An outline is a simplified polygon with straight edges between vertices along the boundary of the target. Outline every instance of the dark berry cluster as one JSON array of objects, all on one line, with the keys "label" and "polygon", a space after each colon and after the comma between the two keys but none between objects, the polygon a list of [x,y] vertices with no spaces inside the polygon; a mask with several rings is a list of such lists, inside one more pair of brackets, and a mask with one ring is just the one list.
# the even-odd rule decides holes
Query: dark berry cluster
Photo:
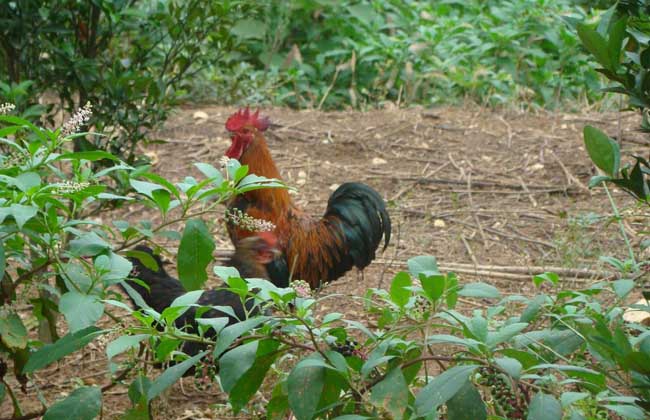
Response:
[{"label": "dark berry cluster", "polygon": [[211,389],[213,383],[215,382],[217,374],[217,369],[214,363],[207,362],[203,360],[195,366],[194,377],[194,384],[197,389],[201,391],[205,391]]},{"label": "dark berry cluster", "polygon": [[355,340],[348,338],[342,343],[339,341],[331,345],[332,350],[336,351],[345,357],[353,356],[357,356],[363,360],[367,360],[367,356],[363,350],[362,346]]},{"label": "dark berry cluster", "polygon": [[516,395],[510,383],[503,374],[491,367],[481,367],[478,372],[480,376],[477,380],[478,384],[488,387],[491,395],[495,401],[506,415],[507,419],[524,419],[526,412],[526,403]]}]

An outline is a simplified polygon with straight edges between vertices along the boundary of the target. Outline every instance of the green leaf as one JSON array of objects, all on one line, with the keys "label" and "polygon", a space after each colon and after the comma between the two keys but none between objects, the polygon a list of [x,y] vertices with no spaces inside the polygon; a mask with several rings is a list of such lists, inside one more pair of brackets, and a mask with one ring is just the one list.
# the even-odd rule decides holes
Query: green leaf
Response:
[{"label": "green leaf", "polygon": [[104,310],[104,304],[98,300],[97,296],[82,294],[75,291],[69,291],[61,296],[59,303],[59,311],[63,314],[67,321],[71,332],[77,332],[95,324],[103,314]]},{"label": "green leaf", "polygon": [[86,256],[94,256],[111,249],[111,245],[94,232],[89,232],[83,234],[77,238],[70,241],[70,252],[75,255],[83,257]]},{"label": "green leaf", "polygon": [[0,338],[3,344],[12,349],[26,349],[28,338],[28,333],[19,315],[13,312],[7,312],[4,317],[0,317]]},{"label": "green leaf", "polygon": [[619,298],[624,298],[634,289],[635,285],[635,281],[628,279],[615,280],[617,281],[612,282],[612,286],[614,291]]},{"label": "green leaf", "polygon": [[151,379],[143,375],[140,375],[134,379],[129,387],[128,392],[128,396],[132,403],[136,404],[142,400],[147,394],[150,388],[152,383]]},{"label": "green leaf", "polygon": [[411,275],[419,278],[420,274],[424,274],[425,276],[434,275],[438,275],[440,274],[437,263],[436,258],[432,256],[415,256],[417,257],[410,258],[407,262],[408,268]]},{"label": "green leaf", "polygon": [[120,162],[120,159],[110,153],[103,151],[97,150],[92,151],[85,151],[70,153],[66,153],[58,156],[55,160],[81,160],[96,161],[106,159],[108,159],[116,162]]},{"label": "green leaf", "polygon": [[446,276],[442,275],[435,275],[425,276],[424,274],[420,274],[419,277],[422,287],[425,293],[431,300],[436,301],[441,297],[445,289]]},{"label": "green leaf", "polygon": [[468,377],[480,366],[474,365],[457,365],[447,370],[432,380],[420,391],[415,400],[415,408],[418,416],[427,416],[435,411],[441,405],[448,401],[461,390],[468,380]]},{"label": "green leaf", "polygon": [[93,420],[99,415],[102,404],[102,397],[101,390],[97,387],[82,387],[75,390],[67,397],[63,400],[57,402],[48,409],[42,420],[58,420],[62,419],[71,420]]},{"label": "green leaf", "polygon": [[408,273],[404,272],[399,272],[394,278],[391,284],[390,291],[390,297],[393,302],[400,307],[404,307],[408,302],[412,292],[408,288],[412,283],[411,279]]},{"label": "green leaf", "polygon": [[55,343],[46,345],[30,355],[29,359],[22,372],[26,374],[43,368],[67,355],[79,350],[85,346],[96,337],[106,332],[97,328],[92,326],[74,333],[70,333],[56,341]]},{"label": "green leaf", "polygon": [[180,244],[178,254],[178,271],[179,279],[186,290],[196,290],[201,288],[207,279],[206,267],[212,260],[212,253],[215,247],[213,239],[207,227],[203,221],[199,219],[192,219],[187,221]]},{"label": "green leaf", "polygon": [[167,190],[163,186],[156,184],[148,182],[135,180],[136,179],[130,179],[129,181],[131,185],[137,192],[146,196],[153,200],[154,198],[153,192],[157,190]]},{"label": "green leaf", "polygon": [[5,251],[4,246],[2,241],[0,241],[0,282],[4,277],[6,266],[6,262]]},{"label": "green leaf", "polygon": [[222,173],[213,166],[209,164],[205,163],[196,163],[194,164],[207,178],[211,179],[213,184],[219,186],[223,181],[223,177]]},{"label": "green leaf", "polygon": [[556,398],[551,395],[539,392],[532,399],[529,407],[528,420],[562,420],[562,409],[561,405]]},{"label": "green leaf", "polygon": [[491,285],[481,282],[465,284],[458,292],[459,295],[467,297],[480,298],[496,299],[501,297],[499,290],[495,287]]},{"label": "green leaf", "polygon": [[627,420],[644,420],[648,418],[642,409],[636,406],[632,405],[622,405],[624,404],[616,405],[612,404],[608,404],[603,406],[611,411],[613,411]]},{"label": "green leaf", "polygon": [[133,267],[132,263],[127,259],[115,253],[111,252],[106,259],[107,265],[101,268],[105,271],[102,275],[101,278],[106,287],[116,284],[128,277]]},{"label": "green leaf", "polygon": [[259,340],[240,345],[224,354],[219,360],[221,384],[225,392],[230,393],[239,380],[253,365],[255,361]]},{"label": "green leaf", "polygon": [[25,223],[32,218],[38,213],[38,208],[34,206],[29,206],[18,204],[12,204],[11,206],[7,207],[0,208],[0,225],[8,215],[13,217],[19,229],[22,229]]},{"label": "green leaf", "polygon": [[147,400],[151,401],[167,388],[179,380],[183,375],[187,371],[206,355],[210,352],[206,350],[197,354],[194,356],[182,362],[172,366],[167,369],[153,381],[147,393]]},{"label": "green leaf", "polygon": [[15,184],[21,191],[26,192],[32,188],[41,186],[41,178],[37,173],[33,172],[27,172],[19,175],[16,178]]},{"label": "green leaf", "polygon": [[241,278],[239,271],[235,267],[221,266],[214,266],[213,269],[214,274],[216,275],[224,281],[226,281],[230,278]]},{"label": "green leaf", "polygon": [[264,39],[266,32],[266,24],[262,21],[250,18],[246,18],[238,21],[230,30],[230,32],[239,38],[244,39]]},{"label": "green leaf", "polygon": [[106,348],[106,355],[109,360],[117,355],[122,353],[130,349],[138,347],[140,342],[152,336],[149,334],[137,334],[135,335],[126,336],[121,336],[116,339],[108,344]]},{"label": "green leaf", "polygon": [[498,366],[510,376],[513,378],[519,380],[523,366],[517,359],[506,357],[503,358],[495,358],[495,362],[497,366]]},{"label": "green leaf", "polygon": [[496,332],[492,332],[488,333],[487,343],[489,347],[493,348],[499,344],[505,342],[509,340],[525,329],[528,325],[528,323],[512,323],[499,328]]},{"label": "green leaf", "polygon": [[585,24],[578,24],[577,29],[578,35],[586,49],[595,57],[599,64],[603,66],[606,70],[614,71],[614,63],[613,65],[614,57],[610,57],[609,46],[605,38],[596,31],[596,29],[589,25]]},{"label": "green leaf", "polygon": [[270,318],[266,316],[258,316],[260,317],[250,318],[227,327],[222,330],[214,350],[214,357],[218,357],[238,338],[250,330],[267,321]]},{"label": "green leaf", "polygon": [[597,175],[590,178],[588,185],[589,188],[592,188],[603,183],[607,181],[611,181],[612,179],[611,177],[603,175]]},{"label": "green leaf", "polygon": [[370,402],[376,406],[382,408],[391,414],[393,418],[397,419],[402,418],[408,405],[409,389],[401,369],[399,366],[392,369],[383,380],[374,386],[371,391]]},{"label": "green leaf", "polygon": [[321,366],[304,365],[310,359],[305,359],[298,363],[290,373],[287,380],[289,404],[297,420],[311,420],[316,413],[320,399],[324,386],[325,368]]},{"label": "green leaf", "polygon": [[[270,367],[279,355],[276,351],[281,344],[275,340],[263,340],[258,342],[256,352],[252,363],[247,370],[242,372],[234,384],[230,391],[229,400],[236,414],[246,405],[259,389]],[[228,353],[220,360],[220,376],[223,382],[224,359]],[[232,355],[232,359],[228,363],[232,365],[243,363]],[[240,371],[240,365],[235,368]],[[248,365],[248,361],[244,364]],[[229,375],[233,374],[230,371]]]},{"label": "green leaf", "polygon": [[559,277],[556,273],[550,272],[546,272],[541,274],[533,276],[533,283],[534,283],[536,287],[538,287],[545,282],[550,282],[553,286],[557,286],[559,283]]},{"label": "green leaf", "polygon": [[520,316],[520,321],[528,323],[535,319],[540,312],[541,309],[545,303],[547,299],[547,295],[537,295],[531,300],[526,308],[525,308]]},{"label": "green leaf", "polygon": [[617,175],[620,165],[620,149],[618,143],[611,139],[604,133],[598,129],[587,124],[583,129],[585,146],[592,161],[596,166],[608,175],[613,177]]},{"label": "green leaf", "polygon": [[578,401],[587,398],[591,394],[584,392],[563,392],[560,398],[561,403],[562,407],[566,408]]},{"label": "green leaf", "polygon": [[483,420],[487,418],[487,410],[479,392],[470,381],[466,381],[460,389],[447,403],[447,415],[448,420],[463,420],[467,419],[478,420]]}]

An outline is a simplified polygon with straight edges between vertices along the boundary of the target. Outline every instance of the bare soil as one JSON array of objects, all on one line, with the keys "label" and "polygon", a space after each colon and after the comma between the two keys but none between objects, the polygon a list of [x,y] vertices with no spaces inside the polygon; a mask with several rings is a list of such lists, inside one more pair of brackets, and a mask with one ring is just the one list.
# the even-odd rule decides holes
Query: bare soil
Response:
[{"label": "bare soil", "polygon": [[[266,110],[273,123],[267,138],[275,160],[286,182],[299,189],[294,199],[315,216],[323,213],[330,193],[343,181],[362,181],[374,187],[388,200],[394,229],[391,244],[362,275],[352,271],[322,292],[361,296],[369,288],[389,285],[393,274],[404,269],[408,258],[426,253],[437,257],[442,269],[458,272],[461,282],[482,281],[496,285],[506,294],[532,294],[531,275],[556,267],[563,267],[563,281],[577,286],[607,276],[598,258],[602,255],[626,256],[618,225],[611,221],[612,211],[602,188],[591,191],[585,187],[595,171],[581,142],[584,124],[592,124],[623,140],[623,156],[648,153],[648,143],[636,129],[640,123],[637,114],[582,114],[498,112],[476,107],[424,109],[417,108],[380,110],[363,113],[350,111],[338,112],[296,111],[278,108]],[[210,162],[216,166],[230,142],[224,127],[225,119],[236,109],[227,107],[179,108],[155,138],[165,141],[143,147],[154,163],[154,170],[177,182],[189,175],[200,176],[192,162]],[[18,393],[28,412],[39,407],[35,394],[40,391],[50,404],[80,383],[101,385],[108,382],[105,348],[108,338],[93,343],[84,353],[71,356],[38,375],[36,383],[29,386],[27,394]],[[217,408],[227,397],[216,389],[199,391],[190,379],[183,381],[155,403],[156,419],[220,419],[229,417]],[[614,195],[627,213],[634,213],[624,225],[634,247],[638,245],[645,226],[640,212],[624,194],[615,190]],[[129,405],[126,386],[116,386],[104,396],[103,418],[117,418]],[[348,319],[363,319],[362,309],[350,299],[329,299],[321,310],[343,312]],[[155,219],[154,213],[137,205],[101,217],[106,221],[127,217],[131,220]],[[221,253],[231,246],[224,231],[216,236]],[[0,419],[12,413],[7,400],[0,408]],[[477,308],[477,303],[465,302],[467,308]]]}]

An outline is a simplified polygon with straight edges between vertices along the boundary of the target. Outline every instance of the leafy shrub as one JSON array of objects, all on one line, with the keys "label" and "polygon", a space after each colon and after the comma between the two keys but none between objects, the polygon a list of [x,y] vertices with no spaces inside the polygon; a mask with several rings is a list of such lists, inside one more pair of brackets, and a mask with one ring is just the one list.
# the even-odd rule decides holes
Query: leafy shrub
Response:
[{"label": "leafy shrub", "polygon": [[[22,118],[9,115],[0,115],[0,302],[0,403],[7,395],[13,401],[15,418],[22,415],[17,396],[5,379],[7,372],[6,357],[12,361],[14,377],[24,386],[30,375],[66,355],[81,349],[96,337],[121,328],[101,330],[94,325],[106,313],[111,315],[107,304],[120,297],[111,288],[129,275],[133,264],[121,254],[143,240],[155,242],[167,237],[176,238],[180,236],[172,227],[185,225],[180,255],[212,252],[208,245],[197,251],[195,240],[213,241],[207,226],[199,216],[217,212],[221,203],[236,194],[265,186],[280,186],[275,182],[247,174],[247,168],[232,160],[225,165],[225,174],[208,164],[196,164],[206,178],[198,181],[191,176],[176,184],[148,171],[148,166],[132,167],[105,150],[70,152],[68,145],[75,137],[89,135],[76,131],[91,118],[90,106],[78,111],[61,129],[53,131],[39,127]],[[136,223],[114,220],[111,225],[99,223],[93,219],[113,201],[131,201],[136,199],[159,211],[165,220],[156,227],[146,220]],[[54,418],[72,407],[79,407],[86,411],[84,418],[94,418],[101,406],[101,391],[95,387],[81,387],[64,400],[50,407],[45,418]],[[116,173],[133,187],[136,194],[128,196],[117,195],[110,175]],[[181,280],[196,279],[206,267],[195,263]],[[65,316],[68,334],[59,338],[58,314]],[[17,310],[28,302],[33,309],[23,319]],[[11,111],[14,105],[0,105],[0,114]],[[104,160],[103,170],[92,163]]]},{"label": "leafy shrub", "polygon": [[[240,100],[249,101],[261,94],[269,101],[293,106],[334,108],[347,105],[364,107],[385,101],[408,103],[436,104],[468,98],[491,105],[501,105],[513,102],[551,107],[566,105],[577,108],[586,99],[597,98],[596,90],[600,87],[599,78],[590,66],[571,25],[584,18],[586,11],[571,0],[553,1],[526,0],[510,1],[387,1],[325,1],[261,2],[233,25],[233,33],[238,37],[237,52],[229,54],[235,65],[234,76],[241,62],[251,64],[255,70],[247,69],[247,74],[258,80],[266,78],[275,90],[258,92],[255,84],[238,93]],[[213,81],[216,92],[228,91],[230,84],[243,82],[237,77],[223,77],[232,66],[215,68]]]},{"label": "leafy shrub", "polygon": [[[135,158],[135,145],[146,138],[147,131],[164,121],[170,109],[187,90],[187,82],[210,61],[214,66],[229,47],[231,38],[228,32],[231,19],[236,17],[239,2],[196,1],[92,1],[58,0],[45,3],[38,0],[0,2],[0,70],[0,89],[6,92],[29,83],[31,101],[54,96],[58,101],[52,115],[59,109],[70,113],[90,101],[97,107],[91,124],[106,136],[75,139],[79,150],[106,149],[132,163]],[[33,104],[9,96],[4,99],[17,105],[21,113]],[[39,113],[32,113],[24,116],[34,117]]]}]

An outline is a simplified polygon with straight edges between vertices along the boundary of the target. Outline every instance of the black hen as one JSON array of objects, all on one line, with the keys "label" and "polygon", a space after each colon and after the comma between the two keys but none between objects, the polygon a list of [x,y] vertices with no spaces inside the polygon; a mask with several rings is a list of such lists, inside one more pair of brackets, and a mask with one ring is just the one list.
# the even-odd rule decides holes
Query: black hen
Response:
[{"label": "black hen", "polygon": [[[152,250],[145,246],[137,246],[135,250],[149,254],[156,262],[159,269],[155,271],[148,268],[137,258],[129,258],[133,265],[132,277],[140,280],[149,287],[132,280],[127,280],[128,285],[137,291],[148,305],[159,313],[171,305],[174,300],[186,292],[180,281],[169,275],[163,267],[163,263],[159,256],[154,254]],[[263,233],[240,242],[227,264],[238,269],[243,278],[268,278],[264,264],[271,260],[276,252],[275,245],[275,239],[272,235]],[[252,299],[246,301],[246,309],[242,303],[240,297],[236,294],[227,290],[219,289],[205,290],[196,303],[201,306],[221,306],[231,308],[236,316],[213,308],[202,313],[201,318],[210,318],[227,317],[229,326],[246,318],[246,313],[254,314],[258,312]],[[189,333],[197,333],[196,312],[196,307],[191,307],[175,320],[175,326]],[[190,355],[194,355],[206,348],[202,344],[188,341],[183,344],[182,351]],[[206,338],[214,337],[214,332],[211,328],[206,334]],[[136,301],[132,303],[137,306]]]}]

